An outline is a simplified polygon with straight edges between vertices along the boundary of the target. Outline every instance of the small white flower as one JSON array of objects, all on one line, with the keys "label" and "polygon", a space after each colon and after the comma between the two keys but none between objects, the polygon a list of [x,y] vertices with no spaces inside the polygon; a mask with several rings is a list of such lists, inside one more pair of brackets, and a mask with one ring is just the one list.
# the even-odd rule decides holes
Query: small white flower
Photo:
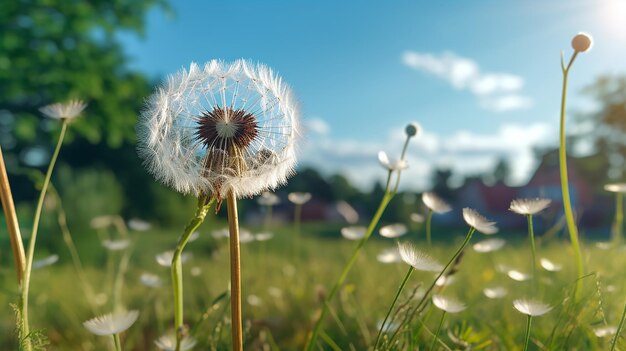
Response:
[{"label": "small white flower", "polygon": [[397,248],[393,248],[385,249],[380,252],[377,256],[377,260],[382,263],[387,264],[399,262],[403,261]]},{"label": "small white flower", "polygon": [[257,200],[258,203],[263,206],[274,206],[279,204],[280,202],[280,198],[279,200],[278,196],[273,193],[267,192],[263,192],[259,198]]},{"label": "small white flower", "polygon": [[138,123],[138,150],[148,170],[155,178],[179,192],[212,196],[223,199],[231,190],[238,198],[251,197],[285,183],[287,178],[293,174],[295,163],[295,142],[299,133],[298,107],[289,87],[269,67],[240,60],[230,63],[213,60],[201,67],[193,62],[190,67],[168,77],[149,99]]},{"label": "small white flower", "polygon": [[271,240],[274,236],[274,234],[269,232],[263,232],[256,234],[254,237],[256,241],[261,241],[259,242]]},{"label": "small white flower", "polygon": [[160,277],[154,274],[148,273],[142,273],[140,277],[140,282],[144,285],[148,287],[157,288],[161,286],[162,284]]},{"label": "small white flower", "polygon": [[512,279],[520,282],[527,281],[531,279],[531,275],[521,272],[517,270],[509,270],[507,273],[508,277]]},{"label": "small white flower", "polygon": [[362,226],[352,226],[348,227],[345,227],[341,229],[341,234],[345,239],[352,240],[358,240],[362,239],[365,235],[367,231],[367,228]]},{"label": "small white flower", "polygon": [[311,200],[312,196],[311,193],[305,192],[294,192],[288,194],[288,200],[297,205],[302,205]]},{"label": "small white flower", "polygon": [[143,220],[137,218],[133,218],[128,221],[128,226],[131,230],[138,231],[146,231],[150,229],[151,228],[151,224]]},{"label": "small white flower", "polygon": [[533,215],[543,210],[549,206],[552,200],[543,198],[526,198],[524,199],[517,199],[512,201],[510,205],[510,210],[516,213],[523,215]]},{"label": "small white flower", "polygon": [[491,222],[474,210],[470,208],[463,208],[463,217],[467,224],[471,227],[484,234],[494,234],[498,232],[498,228],[495,226],[495,222]]},{"label": "small white flower", "polygon": [[[166,334],[162,336],[158,339],[154,341],[155,345],[162,351],[175,351],[176,345],[176,339],[174,335],[170,333],[171,334]],[[193,349],[197,342],[193,337],[189,336],[184,336],[181,342],[180,347],[181,351],[187,351]]]},{"label": "small white flower", "polygon": [[434,193],[430,192],[426,192],[422,194],[422,201],[429,209],[435,213],[442,214],[449,212],[451,209],[450,205],[448,204],[438,196]]},{"label": "small white flower", "polygon": [[500,249],[505,245],[506,241],[503,239],[498,238],[494,238],[492,239],[488,239],[480,241],[473,245],[473,249],[477,252],[482,253],[486,253],[496,251]]},{"label": "small white flower", "polygon": [[120,251],[126,249],[130,244],[130,239],[126,239],[112,240],[107,239],[101,242],[102,246],[111,251]]},{"label": "small white flower", "polygon": [[59,257],[56,253],[45,258],[33,261],[32,266],[33,269],[38,269],[53,265],[54,264],[59,261]]},{"label": "small white flower", "polygon": [[137,310],[133,310],[126,312],[121,312],[99,316],[89,320],[83,323],[84,327],[88,329],[91,333],[102,336],[118,334],[128,329],[137,320],[139,313]]},{"label": "small white flower", "polygon": [[442,270],[443,266],[433,258],[427,254],[423,252],[416,249],[412,244],[406,242],[404,243],[398,243],[398,250],[403,261],[417,270],[424,271],[438,272]]},{"label": "small white flower", "polygon": [[39,109],[43,114],[50,118],[57,119],[63,119],[72,120],[79,116],[82,111],[86,108],[87,104],[82,101],[78,100],[71,100],[65,103],[57,103],[48,105]]},{"label": "small white flower", "polygon": [[379,230],[379,234],[384,237],[389,238],[396,238],[402,236],[406,234],[408,230],[406,226],[405,225],[400,223],[396,223],[396,224],[387,225],[380,228]]},{"label": "small white flower", "polygon": [[440,295],[433,295],[432,298],[433,304],[438,308],[448,313],[457,313],[462,311],[466,309],[466,305],[455,299],[447,297]]},{"label": "small white flower", "polygon": [[410,216],[411,221],[418,223],[423,223],[424,221],[424,216],[418,213],[411,213]]},{"label": "small white flower", "polygon": [[604,190],[611,192],[622,193],[626,193],[626,183],[614,183],[610,184],[606,184],[604,187]]},{"label": "small white flower", "polygon": [[615,326],[603,326],[605,327],[600,327],[593,330],[595,335],[598,337],[605,337],[613,335],[616,333],[617,329]]},{"label": "small white flower", "polygon": [[[171,267],[174,251],[166,251],[156,255],[155,257],[158,264],[164,267]],[[188,262],[187,261],[191,258],[190,254],[186,253],[182,253],[180,258],[182,263]]]},{"label": "small white flower", "polygon": [[548,305],[541,302],[535,300],[521,299],[517,299],[513,301],[513,307],[521,313],[531,316],[540,316],[550,311],[552,307]]},{"label": "small white flower", "polygon": [[552,262],[546,258],[541,258],[540,261],[540,265],[546,270],[552,272],[556,272],[561,270],[562,269],[562,265],[558,264]]},{"label": "small white flower", "polygon": [[506,296],[507,292],[506,288],[500,287],[494,287],[492,288],[484,288],[483,292],[485,296],[491,299],[498,299],[503,297]]},{"label": "small white flower", "polygon": [[378,154],[378,159],[381,165],[385,168],[390,171],[400,171],[405,169],[408,168],[408,163],[404,160],[390,161],[390,160],[387,155],[384,151],[380,151]]}]

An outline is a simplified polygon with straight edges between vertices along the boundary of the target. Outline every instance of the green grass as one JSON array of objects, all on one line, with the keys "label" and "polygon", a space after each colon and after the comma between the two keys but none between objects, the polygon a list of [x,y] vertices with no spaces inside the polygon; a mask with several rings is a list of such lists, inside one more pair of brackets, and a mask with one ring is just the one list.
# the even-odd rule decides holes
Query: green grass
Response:
[{"label": "green grass", "polygon": [[[611,337],[597,338],[592,329],[608,324],[617,327],[624,305],[625,282],[622,269],[626,261],[623,248],[600,250],[591,243],[584,242],[585,267],[592,274],[583,279],[582,302],[576,303],[572,298],[576,269],[568,242],[553,239],[538,246],[538,257],[545,257],[564,266],[561,272],[541,272],[539,290],[533,294],[531,282],[515,282],[494,268],[499,263],[529,273],[531,269],[530,252],[522,233],[496,235],[509,241],[503,250],[488,254],[480,254],[468,249],[455,276],[456,281],[441,292],[467,303],[468,309],[458,314],[448,314],[439,337],[451,349],[461,348],[449,338],[453,334],[477,345],[487,343],[486,350],[518,349],[522,348],[526,318],[513,308],[512,299],[523,297],[539,298],[555,307],[544,316],[534,318],[529,350],[560,350],[567,349],[604,350],[610,347]],[[307,332],[315,320],[323,296],[334,282],[356,243],[340,239],[339,224],[317,223],[303,225],[298,252],[294,252],[290,224],[275,229],[276,237],[269,242],[252,242],[242,246],[242,276],[246,349],[257,350],[266,345],[269,349],[302,350]],[[395,246],[393,240],[378,239],[368,242],[332,306],[332,312],[323,325],[324,334],[317,342],[324,349],[331,349],[330,343],[342,350],[365,350],[372,345],[382,319],[407,269],[405,263],[381,264],[375,259],[380,250]],[[132,256],[129,268],[124,276],[123,303],[127,308],[140,310],[140,320],[121,337],[125,350],[155,350],[153,340],[173,326],[173,312],[169,268],[158,266],[154,258],[157,253],[174,248],[180,232],[174,229],[132,233]],[[197,350],[229,350],[228,298],[218,298],[228,290],[229,269],[227,240],[216,242],[209,235],[211,230],[222,226],[209,220],[209,224],[201,227],[201,238],[189,244],[185,251],[194,255],[184,266],[185,298],[185,317],[198,339]],[[92,335],[82,326],[82,322],[94,317],[66,251],[61,253],[60,263],[33,271],[30,320],[34,330],[42,329],[50,342],[49,350],[106,350],[111,340]],[[110,258],[93,233],[85,233],[94,241],[81,240],[80,253],[89,281],[101,300],[96,312],[101,315],[112,311],[111,295],[113,275],[122,254],[114,253]],[[11,267],[4,267],[1,277],[0,309],[4,317],[0,322],[0,343],[4,349],[15,349],[15,321],[9,304],[19,301]],[[407,332],[399,335],[397,349],[427,348],[431,341],[442,312],[426,308],[423,318],[416,318]],[[444,263],[462,241],[463,231],[449,233],[443,240],[435,227],[433,231],[434,244],[429,253]],[[434,274],[414,272],[399,302],[403,306],[416,286],[431,284]],[[139,276],[144,272],[158,274],[164,282],[161,288],[149,288],[139,283]],[[510,293],[501,300],[490,300],[483,295],[482,288],[503,285]],[[200,276],[191,276],[191,267],[200,267]],[[473,242],[487,238],[481,234],[476,234]],[[425,241],[417,241],[417,246],[426,249]],[[419,300],[413,299],[407,306],[415,305]],[[405,238],[416,237],[415,233],[409,233]]]}]

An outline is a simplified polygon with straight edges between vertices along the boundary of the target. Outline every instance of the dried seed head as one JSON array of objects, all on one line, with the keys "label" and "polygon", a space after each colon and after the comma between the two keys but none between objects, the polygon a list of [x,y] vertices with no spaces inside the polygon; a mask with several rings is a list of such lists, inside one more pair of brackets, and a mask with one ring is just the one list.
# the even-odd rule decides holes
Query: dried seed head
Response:
[{"label": "dried seed head", "polygon": [[572,48],[577,52],[585,52],[591,49],[593,42],[592,38],[589,34],[582,32],[576,35],[572,40]]}]

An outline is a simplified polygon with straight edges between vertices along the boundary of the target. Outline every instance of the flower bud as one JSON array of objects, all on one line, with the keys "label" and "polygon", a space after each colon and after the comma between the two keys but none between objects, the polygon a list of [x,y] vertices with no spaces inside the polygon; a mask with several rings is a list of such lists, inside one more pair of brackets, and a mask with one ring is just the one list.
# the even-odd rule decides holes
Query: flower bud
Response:
[{"label": "flower bud", "polygon": [[589,50],[592,46],[593,42],[591,36],[585,33],[582,32],[578,34],[572,39],[572,45],[573,49],[577,52],[585,52]]},{"label": "flower bud", "polygon": [[412,137],[417,135],[421,130],[421,128],[418,123],[412,122],[407,125],[405,129],[405,133],[406,133],[408,137]]}]

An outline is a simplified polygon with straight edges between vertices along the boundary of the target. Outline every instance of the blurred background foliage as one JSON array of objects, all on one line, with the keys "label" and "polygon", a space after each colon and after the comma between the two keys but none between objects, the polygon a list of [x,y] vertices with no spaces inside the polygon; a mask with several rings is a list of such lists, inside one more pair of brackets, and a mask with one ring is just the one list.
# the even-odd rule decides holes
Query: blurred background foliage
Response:
[{"label": "blurred background foliage", "polygon": [[[144,102],[155,84],[142,73],[128,69],[128,58],[116,38],[117,33],[125,30],[142,35],[147,11],[156,8],[173,16],[172,10],[164,0],[84,1],[22,0],[18,1],[0,1],[0,142],[7,161],[15,197],[21,208],[27,208],[36,195],[36,187],[23,170],[30,168],[45,170],[61,124],[43,117],[37,110],[47,104],[78,98],[88,103],[84,116],[72,124],[60,157],[60,166],[52,179],[63,198],[67,211],[72,213],[72,225],[83,227],[95,215],[120,214],[127,218],[137,216],[168,226],[184,223],[195,204],[195,199],[182,196],[158,184],[147,174],[135,152],[135,122]],[[626,77],[602,76],[582,92],[594,100],[597,106],[593,113],[578,113],[576,121],[580,132],[572,136],[573,143],[588,145],[585,175],[599,190],[607,181],[625,181],[626,139]],[[301,169],[282,191],[314,191],[315,198],[328,203],[344,200],[351,204],[357,204],[362,213],[373,213],[384,190],[380,184],[366,191],[356,188],[342,175],[324,176],[314,169]],[[456,194],[450,186],[452,171],[445,169],[435,169],[430,180],[433,190],[446,199],[453,200]],[[487,183],[506,182],[510,171],[508,162],[502,159],[491,172],[466,177],[466,182],[478,179]],[[394,201],[387,213],[390,220],[406,220],[409,214],[417,210],[419,202],[409,196],[403,201]],[[247,201],[241,207],[255,207],[257,202]],[[537,159],[541,159],[546,150],[537,150]],[[22,220],[26,225],[31,219],[22,214]]]}]

